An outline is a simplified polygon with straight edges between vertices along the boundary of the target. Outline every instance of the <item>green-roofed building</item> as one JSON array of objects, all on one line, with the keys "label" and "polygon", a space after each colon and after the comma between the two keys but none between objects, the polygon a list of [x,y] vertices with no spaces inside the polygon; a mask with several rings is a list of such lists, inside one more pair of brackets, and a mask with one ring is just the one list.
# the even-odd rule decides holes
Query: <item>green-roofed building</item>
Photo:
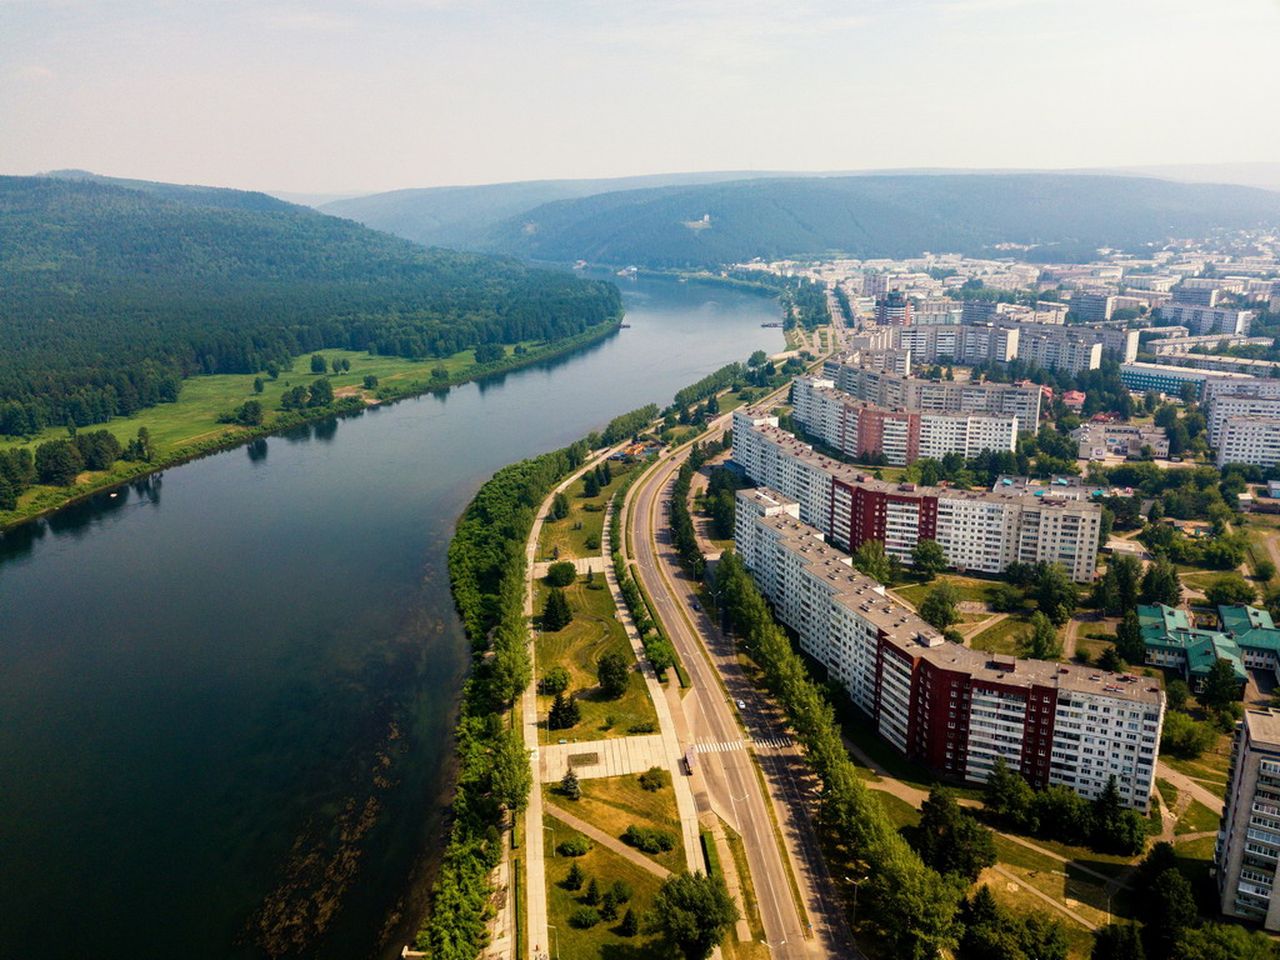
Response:
[{"label": "green-roofed building", "polygon": [[[1228,660],[1241,686],[1248,681],[1247,668],[1277,668],[1276,650],[1280,650],[1280,631],[1274,628],[1266,611],[1243,607],[1221,607],[1219,613],[1224,628],[1220,631],[1195,628],[1186,610],[1159,605],[1140,605],[1137,610],[1148,664],[1179,670],[1194,689],[1199,689],[1213,664],[1220,659]],[[1270,653],[1264,656],[1262,651],[1245,644],[1263,641],[1260,633],[1267,633]],[[1233,627],[1243,631],[1239,635]]]}]

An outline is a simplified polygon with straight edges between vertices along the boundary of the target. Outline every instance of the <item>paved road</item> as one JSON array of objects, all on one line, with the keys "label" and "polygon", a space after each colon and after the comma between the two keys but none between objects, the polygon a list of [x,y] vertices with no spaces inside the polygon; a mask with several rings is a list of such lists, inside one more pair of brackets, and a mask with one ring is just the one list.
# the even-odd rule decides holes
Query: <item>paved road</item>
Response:
[{"label": "paved road", "polygon": [[[761,752],[761,767],[776,797],[766,796],[751,753],[743,748],[699,751],[693,781],[700,806],[708,804],[742,835],[766,936],[774,957],[854,956],[840,906],[828,898],[825,869],[807,821],[805,787],[797,780],[805,775],[795,757],[773,748]],[[682,577],[666,537],[665,504],[674,476],[688,452],[683,450],[659,463],[633,490],[628,516],[635,561],[645,585],[693,683],[682,705],[691,737],[701,743],[730,744],[745,737],[728,695],[702,644],[717,631],[694,606],[694,586]],[[805,938],[810,917],[801,915],[792,893],[792,874],[773,832],[776,815],[793,855],[803,863],[795,875],[803,897],[818,918],[817,935]],[[779,718],[763,705],[746,710],[751,738],[779,743],[786,735]],[[739,669],[735,684],[735,698],[758,700]],[[724,417],[707,436],[717,436],[727,421]]]}]

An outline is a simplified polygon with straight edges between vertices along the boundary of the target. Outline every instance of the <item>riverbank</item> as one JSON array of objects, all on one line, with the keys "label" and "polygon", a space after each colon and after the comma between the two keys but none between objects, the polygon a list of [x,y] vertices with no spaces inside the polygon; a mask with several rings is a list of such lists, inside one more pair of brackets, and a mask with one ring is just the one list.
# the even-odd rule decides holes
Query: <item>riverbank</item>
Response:
[{"label": "riverbank", "polygon": [[[317,351],[326,361],[326,376],[334,386],[336,401],[321,408],[287,411],[278,409],[281,395],[293,386],[311,383],[321,375],[308,372],[311,354],[295,357],[294,370],[281,372],[275,380],[255,374],[199,376],[185,381],[177,402],[146,409],[135,415],[84,428],[88,431],[106,429],[124,446],[144,427],[150,434],[155,453],[149,461],[116,461],[109,470],[82,472],[71,487],[35,484],[20,495],[15,511],[0,510],[0,533],[161,471],[262,438],[333,418],[358,415],[369,408],[503,374],[561,357],[606,339],[621,328],[622,316],[577,335],[552,342],[528,342],[504,346],[504,359],[486,364],[475,363],[475,350],[467,350],[443,359],[417,361],[337,349]],[[218,422],[219,417],[249,400],[258,400],[264,408],[264,423],[253,427]],[[33,449],[41,443],[67,437],[64,428],[50,428],[32,439],[0,441],[0,450]],[[332,373],[333,360],[347,360],[349,370]],[[376,387],[364,387],[365,377],[377,377]],[[255,390],[255,380],[261,381],[262,391]]]}]

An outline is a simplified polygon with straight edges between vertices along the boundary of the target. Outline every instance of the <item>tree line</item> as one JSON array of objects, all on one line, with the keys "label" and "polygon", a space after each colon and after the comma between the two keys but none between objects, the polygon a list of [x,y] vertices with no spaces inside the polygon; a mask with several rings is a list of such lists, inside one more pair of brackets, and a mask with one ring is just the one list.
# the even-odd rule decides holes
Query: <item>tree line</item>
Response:
[{"label": "tree line", "polygon": [[182,379],[198,374],[255,372],[288,367],[293,357],[325,348],[341,348],[416,359],[447,356],[469,347],[569,337],[622,314],[620,295],[614,285],[528,267],[515,261],[420,247],[342,220],[283,203],[256,210],[218,207],[175,189],[174,199],[109,184],[41,178],[0,178],[0,348],[7,359],[0,371],[0,435],[31,436],[50,425],[91,425],[178,398]]}]

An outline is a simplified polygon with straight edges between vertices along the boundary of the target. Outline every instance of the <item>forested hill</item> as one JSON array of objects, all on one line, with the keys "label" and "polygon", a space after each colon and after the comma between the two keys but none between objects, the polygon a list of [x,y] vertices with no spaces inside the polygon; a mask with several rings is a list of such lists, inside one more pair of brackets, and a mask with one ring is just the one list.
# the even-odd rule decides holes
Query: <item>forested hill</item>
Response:
[{"label": "forested hill", "polygon": [[322,347],[340,347],[408,357],[441,357],[478,344],[559,339],[616,316],[621,310],[619,293],[611,284],[582,280],[563,273],[533,269],[511,259],[424,248],[356,224],[257,194],[167,185],[126,186],[91,179],[59,177],[0,178],[0,434],[29,434],[48,424],[100,422],[176,396],[182,378],[199,373],[254,372]]},{"label": "forested hill", "polygon": [[931,250],[983,254],[1003,242],[1040,245],[1031,255],[1053,260],[1086,256],[1100,245],[1132,250],[1173,237],[1200,237],[1214,229],[1280,224],[1280,193],[1239,186],[1177,183],[1147,178],[1057,174],[977,175],[907,175],[755,180],[615,192],[545,204],[493,227],[481,247],[535,259],[568,262],[580,259],[614,265],[693,266],[745,261],[755,257],[774,258],[842,253],[857,257],[907,257]]}]

